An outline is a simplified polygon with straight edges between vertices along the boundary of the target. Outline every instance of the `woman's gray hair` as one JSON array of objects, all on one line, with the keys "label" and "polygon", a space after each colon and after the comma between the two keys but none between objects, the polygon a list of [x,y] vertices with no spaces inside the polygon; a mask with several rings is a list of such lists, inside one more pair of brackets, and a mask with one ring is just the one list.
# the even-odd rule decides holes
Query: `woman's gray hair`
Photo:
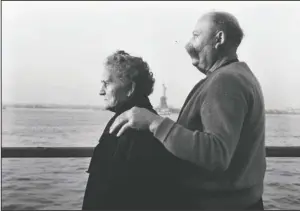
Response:
[{"label": "woman's gray hair", "polygon": [[118,50],[110,56],[108,56],[105,62],[105,67],[111,70],[116,72],[118,76],[122,81],[129,82],[135,82],[135,89],[134,94],[148,96],[153,92],[153,88],[155,80],[153,77],[153,73],[151,72],[148,64],[140,57],[131,56],[131,55],[123,50]]}]

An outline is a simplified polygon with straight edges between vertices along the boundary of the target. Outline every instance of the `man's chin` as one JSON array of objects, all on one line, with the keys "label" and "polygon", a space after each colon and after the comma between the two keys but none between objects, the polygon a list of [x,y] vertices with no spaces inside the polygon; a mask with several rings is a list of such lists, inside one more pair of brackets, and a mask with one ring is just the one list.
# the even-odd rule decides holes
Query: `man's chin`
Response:
[{"label": "man's chin", "polygon": [[204,69],[198,66],[201,66],[199,65],[199,61],[197,60],[193,60],[192,62],[193,66],[197,68],[201,73],[206,74],[206,73],[205,69]]}]

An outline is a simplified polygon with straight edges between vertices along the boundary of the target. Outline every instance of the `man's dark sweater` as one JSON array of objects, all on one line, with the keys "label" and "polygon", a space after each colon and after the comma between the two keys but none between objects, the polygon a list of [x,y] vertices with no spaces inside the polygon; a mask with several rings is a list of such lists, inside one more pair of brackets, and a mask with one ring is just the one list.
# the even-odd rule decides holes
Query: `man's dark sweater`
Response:
[{"label": "man's dark sweater", "polygon": [[198,83],[189,96],[176,123],[166,117],[158,126],[154,132],[154,136],[163,143],[166,148],[177,157],[187,161],[180,169],[181,184],[190,200],[190,206],[208,208],[245,208],[255,203],[263,196],[263,181],[266,167],[265,152],[265,116],[263,95],[259,83],[247,65],[243,62],[234,62],[218,69],[208,74],[206,78]]},{"label": "man's dark sweater", "polygon": [[83,202],[83,209],[145,209],[154,208],[156,209],[177,208],[182,201],[178,200],[180,192],[177,185],[176,177],[178,169],[177,163],[179,159],[166,150],[162,144],[149,132],[145,131],[129,130],[119,137],[108,133],[108,130],[115,118],[124,111],[129,109],[134,106],[146,108],[154,112],[148,98],[142,97],[134,100],[117,111],[113,118],[108,123],[93,154],[88,172],[90,173]]}]

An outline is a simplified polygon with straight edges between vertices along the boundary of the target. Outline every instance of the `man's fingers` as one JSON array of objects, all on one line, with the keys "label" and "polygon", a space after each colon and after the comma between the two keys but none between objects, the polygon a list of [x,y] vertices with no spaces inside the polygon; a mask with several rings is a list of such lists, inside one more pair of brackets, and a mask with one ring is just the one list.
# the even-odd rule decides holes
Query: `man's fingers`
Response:
[{"label": "man's fingers", "polygon": [[118,137],[122,135],[125,131],[131,127],[131,125],[128,121],[127,123],[123,125],[121,129],[119,131],[117,135]]},{"label": "man's fingers", "polygon": [[127,122],[128,122],[128,120],[124,118],[121,118],[120,116],[118,117],[117,117],[111,126],[109,132],[111,134],[115,132],[116,131],[121,127]]}]

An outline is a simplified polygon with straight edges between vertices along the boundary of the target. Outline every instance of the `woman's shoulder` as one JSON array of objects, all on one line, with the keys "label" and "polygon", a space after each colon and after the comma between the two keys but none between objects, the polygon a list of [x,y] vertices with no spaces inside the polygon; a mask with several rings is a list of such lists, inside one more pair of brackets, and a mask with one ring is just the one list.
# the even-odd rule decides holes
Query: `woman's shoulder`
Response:
[{"label": "woman's shoulder", "polygon": [[167,151],[164,147],[153,135],[153,134],[148,131],[131,129],[126,130],[124,134],[120,136],[118,146],[118,150],[123,153],[126,153],[128,159],[144,159],[153,160],[158,156],[162,154],[165,154]]}]

